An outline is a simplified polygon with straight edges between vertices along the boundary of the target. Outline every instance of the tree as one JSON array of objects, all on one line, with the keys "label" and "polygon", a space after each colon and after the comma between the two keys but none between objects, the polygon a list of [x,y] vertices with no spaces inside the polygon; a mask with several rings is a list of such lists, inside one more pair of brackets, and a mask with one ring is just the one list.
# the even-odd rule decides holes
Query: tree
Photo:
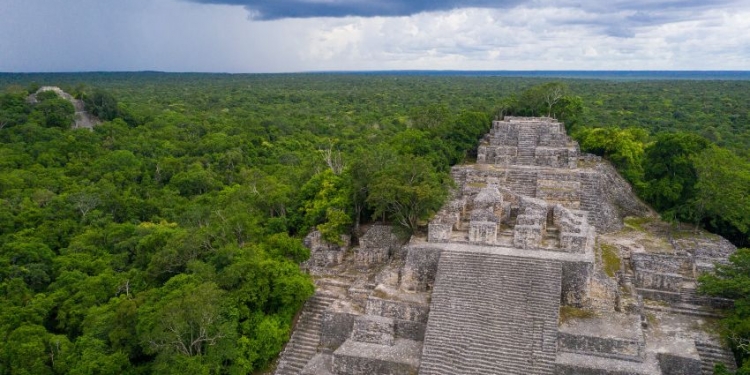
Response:
[{"label": "tree", "polygon": [[698,211],[709,217],[720,218],[733,226],[743,233],[747,233],[750,229],[750,173],[750,164],[730,151],[716,146],[712,146],[707,148],[702,152],[694,157],[693,162],[697,176],[697,181],[695,186],[696,194],[695,200]]},{"label": "tree", "polygon": [[516,112],[521,115],[526,115],[537,116],[546,112],[549,118],[553,115],[552,109],[567,95],[568,88],[567,85],[561,82],[549,82],[544,84],[534,86],[524,91],[521,95],[518,101],[520,107]]},{"label": "tree", "polygon": [[373,218],[387,217],[410,232],[414,232],[418,227],[420,220],[425,220],[439,209],[447,196],[447,175],[433,171],[430,164],[426,159],[419,157],[414,159],[404,156],[399,156],[394,162],[376,174],[370,189],[367,201],[373,210]]},{"label": "tree", "polygon": [[334,174],[331,169],[327,169],[322,172],[316,174],[301,188],[300,192],[302,220],[302,228],[310,228],[317,225],[324,224],[322,233],[325,239],[334,243],[340,243],[340,236],[351,222],[348,212],[351,204],[350,186],[347,185],[348,180],[339,175]]},{"label": "tree", "polygon": [[540,88],[542,95],[542,100],[547,108],[547,117],[552,117],[552,108],[564,97],[567,87],[563,83],[559,82],[552,82],[544,85]]},{"label": "tree", "polygon": [[588,152],[604,157],[612,162],[628,181],[640,188],[643,182],[643,160],[648,134],[645,130],[637,128],[620,129],[611,127],[609,128],[582,128],[575,132],[574,136],[579,142],[582,151]]},{"label": "tree", "polygon": [[49,247],[37,238],[24,235],[16,235],[7,242],[0,246],[0,279],[20,278],[26,283],[31,290],[40,291],[44,289],[52,279],[52,262],[55,255]]},{"label": "tree", "polygon": [[361,220],[368,207],[367,198],[370,192],[371,186],[377,174],[398,157],[395,150],[382,144],[381,146],[362,150],[360,152],[349,167],[345,176],[348,178],[351,189],[352,204],[354,209],[355,227],[358,231]]},{"label": "tree", "polygon": [[584,112],[584,101],[580,96],[570,95],[565,95],[556,103],[554,105],[552,109],[554,117],[564,122],[566,127],[569,131],[574,128],[575,128]]},{"label": "tree", "polygon": [[448,109],[445,105],[432,104],[427,106],[417,107],[411,111],[411,117],[414,129],[426,130],[438,128],[443,124],[450,121],[451,119],[450,113]]},{"label": "tree", "polygon": [[306,261],[310,256],[310,250],[302,244],[301,240],[291,237],[285,233],[278,233],[268,237],[264,242],[265,247],[267,248],[269,254],[276,255],[290,260],[295,263],[300,263]]},{"label": "tree", "polygon": [[186,275],[180,275],[173,278],[160,289],[143,309],[139,316],[137,329],[142,339],[143,348],[148,352],[166,356],[179,355],[188,357],[205,355],[209,347],[213,346],[228,335],[224,320],[221,314],[221,299],[224,294],[214,282],[198,283]]},{"label": "tree", "polygon": [[34,106],[34,112],[41,116],[41,124],[47,127],[51,127],[68,128],[73,123],[75,111],[73,104],[66,100],[58,97],[53,92],[54,98],[46,99],[42,101]]},{"label": "tree", "polygon": [[12,331],[0,345],[0,357],[8,374],[31,375],[58,374],[67,373],[73,351],[70,341],[64,336],[49,334],[44,327],[37,325],[30,325],[24,324]]},{"label": "tree", "polygon": [[646,184],[644,195],[650,204],[669,218],[694,221],[696,213],[694,209],[693,201],[696,192],[695,187],[697,176],[693,161],[695,157],[708,147],[710,142],[704,138],[691,133],[662,133],[657,136],[656,141],[648,146],[645,151],[644,165],[646,166],[644,173],[644,180]]},{"label": "tree", "polygon": [[118,104],[113,95],[101,89],[95,89],[92,93],[83,95],[83,99],[85,108],[100,119],[104,121],[110,121],[119,116]]},{"label": "tree", "polygon": [[29,104],[26,102],[24,93],[8,93],[0,95],[0,130],[7,126],[12,126],[21,124],[25,122],[27,117],[31,110]]}]

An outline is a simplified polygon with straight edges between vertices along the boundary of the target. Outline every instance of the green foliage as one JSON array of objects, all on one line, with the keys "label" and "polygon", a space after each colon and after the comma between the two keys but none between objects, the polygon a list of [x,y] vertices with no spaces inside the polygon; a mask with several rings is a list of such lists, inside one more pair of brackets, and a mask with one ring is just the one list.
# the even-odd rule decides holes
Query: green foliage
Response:
[{"label": "green foliage", "polygon": [[33,110],[30,116],[44,126],[49,127],[68,128],[73,123],[75,111],[73,104],[66,100],[58,97],[52,92],[45,92],[54,95],[54,98],[41,99],[39,103],[35,105]]},{"label": "green foliage", "polygon": [[719,218],[743,233],[750,233],[750,182],[750,162],[744,160],[728,150],[712,146],[695,156],[693,162],[697,176],[695,203],[707,218]]},{"label": "green foliage", "polygon": [[568,84],[566,82],[552,81],[531,86],[525,90],[518,96],[510,96],[503,99],[499,104],[498,113],[501,117],[506,115],[521,116],[543,116],[552,117],[563,121],[567,129],[572,129],[577,126],[584,112],[584,100],[579,96],[572,94]]},{"label": "green foliage", "polygon": [[290,259],[295,263],[300,263],[306,261],[310,255],[310,250],[304,246],[300,240],[292,237],[285,233],[277,233],[267,238],[264,244],[266,245],[268,253],[274,255]]},{"label": "green foliage", "polygon": [[302,221],[303,233],[308,228],[318,226],[325,238],[333,242],[340,242],[339,236],[344,232],[351,220],[346,212],[351,205],[351,195],[345,176],[337,175],[329,168],[322,172],[315,174],[300,190]]},{"label": "green foliage", "polygon": [[695,185],[698,177],[693,162],[694,158],[709,146],[709,141],[697,135],[689,133],[664,133],[658,135],[655,141],[646,150],[644,162],[648,167],[645,171],[644,178],[647,185],[644,195],[649,202],[658,210],[664,213],[666,217],[675,219],[693,221],[696,215],[691,203],[696,193]]},{"label": "green foliage", "polygon": [[209,349],[230,334],[221,313],[221,301],[224,293],[215,283],[197,281],[187,275],[178,275],[169,280],[163,287],[153,291],[139,313],[137,330],[142,340],[142,345],[147,353],[163,356],[179,355],[188,357],[205,355]]},{"label": "green foliage", "polygon": [[429,162],[423,158],[415,158],[399,157],[374,176],[373,182],[369,189],[369,194],[367,202],[373,210],[373,218],[387,217],[412,232],[416,230],[421,220],[425,220],[439,209],[447,196],[447,175],[432,171]]},{"label": "green foliage", "polygon": [[721,333],[728,340],[741,364],[738,374],[750,373],[750,351],[746,348],[750,340],[750,249],[741,248],[729,257],[730,264],[717,264],[714,273],[707,273],[699,277],[699,291],[706,294],[734,299],[734,305],[720,323]]},{"label": "green foliage", "polygon": [[25,122],[31,110],[30,106],[26,101],[24,93],[10,92],[4,94],[0,94],[0,131],[4,128],[21,124]]},{"label": "green foliage", "polygon": [[117,101],[113,95],[101,89],[96,89],[91,93],[87,93],[83,95],[84,104],[86,109],[103,121],[109,121],[113,120],[120,115]]},{"label": "green foliage", "polygon": [[713,374],[716,375],[733,375],[725,368],[727,367],[723,364],[719,363],[720,364],[715,364],[714,367]]},{"label": "green foliage", "polygon": [[579,142],[582,151],[592,153],[607,158],[620,171],[627,180],[639,188],[643,183],[643,176],[644,148],[648,138],[648,134],[644,129],[632,128],[623,129],[613,128],[579,128],[574,135]]},{"label": "green foliage", "polygon": [[619,256],[618,250],[615,246],[608,244],[601,244],[601,255],[603,264],[602,266],[605,273],[610,277],[614,277],[617,271],[620,271],[621,267],[621,260]]}]

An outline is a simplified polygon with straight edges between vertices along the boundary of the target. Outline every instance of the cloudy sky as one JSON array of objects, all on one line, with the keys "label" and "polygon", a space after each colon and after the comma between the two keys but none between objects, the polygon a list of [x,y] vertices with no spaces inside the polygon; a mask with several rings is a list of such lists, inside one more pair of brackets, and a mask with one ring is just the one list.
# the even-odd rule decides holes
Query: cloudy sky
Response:
[{"label": "cloudy sky", "polygon": [[0,72],[73,71],[126,71],[145,70],[215,72],[287,72],[341,70],[399,70],[408,69],[453,70],[750,70],[750,0],[312,0],[0,0]]}]

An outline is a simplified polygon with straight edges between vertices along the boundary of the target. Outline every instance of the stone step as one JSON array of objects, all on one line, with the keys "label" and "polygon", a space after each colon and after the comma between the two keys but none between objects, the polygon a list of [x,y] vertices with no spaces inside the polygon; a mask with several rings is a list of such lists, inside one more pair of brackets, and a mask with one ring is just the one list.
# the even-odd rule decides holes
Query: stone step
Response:
[{"label": "stone step", "polygon": [[733,355],[730,351],[715,343],[700,341],[696,341],[695,345],[701,359],[701,366],[703,375],[713,375],[714,364],[723,363],[731,373],[732,372],[736,371],[736,366]]},{"label": "stone step", "polygon": [[654,361],[642,362],[638,362],[572,353],[562,352],[557,355],[555,373],[568,374],[596,374],[619,375],[650,375],[662,373],[658,366]]},{"label": "stone step", "polygon": [[683,303],[679,303],[679,304],[663,306],[663,305],[648,304],[644,305],[644,309],[652,311],[694,316],[701,317],[720,318],[724,317],[720,314],[712,311],[705,310],[702,306]]},{"label": "stone step", "polygon": [[274,375],[298,375],[310,359],[317,353],[320,337],[321,315],[336,298],[334,296],[319,292],[309,299],[305,304],[299,317],[289,341],[280,356],[276,370]]},{"label": "stone step", "polygon": [[420,375],[517,374],[551,375],[554,371],[561,272],[559,263],[488,254],[460,253],[447,251],[442,254],[439,269],[432,296],[432,306],[426,331],[420,370]]}]

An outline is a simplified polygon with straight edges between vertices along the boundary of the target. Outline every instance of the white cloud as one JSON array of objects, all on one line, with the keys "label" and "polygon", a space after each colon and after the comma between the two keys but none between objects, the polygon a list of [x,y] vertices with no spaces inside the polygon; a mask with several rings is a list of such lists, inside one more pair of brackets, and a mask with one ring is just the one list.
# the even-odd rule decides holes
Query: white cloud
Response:
[{"label": "white cloud", "polygon": [[[393,18],[353,18],[335,19],[336,26],[329,33],[336,32],[339,37],[332,39],[315,37],[309,40],[309,51],[329,51],[325,55],[306,53],[307,60],[332,69],[467,69],[746,69],[745,61],[750,61],[747,50],[750,45],[750,11],[730,13],[720,10],[703,12],[699,17],[692,17],[685,21],[677,20],[655,25],[629,26],[631,37],[613,36],[605,30],[613,23],[634,15],[630,10],[602,16],[578,8],[517,8],[509,10],[466,9]],[[344,31],[350,31],[352,36],[346,37]],[[321,29],[326,29],[324,20]]]},{"label": "white cloud", "polygon": [[629,2],[621,2],[610,8],[592,4],[557,5],[541,0],[510,9],[460,9],[398,17],[363,17],[285,19],[263,22],[248,20],[248,13],[242,7],[223,5],[202,5],[175,0],[79,0],[73,8],[66,0],[3,0],[0,11],[8,21],[0,24],[0,71],[143,70],[259,72],[334,70],[436,69],[551,70],[578,69],[748,69],[750,58],[750,5],[737,3],[711,8],[655,9]]}]

